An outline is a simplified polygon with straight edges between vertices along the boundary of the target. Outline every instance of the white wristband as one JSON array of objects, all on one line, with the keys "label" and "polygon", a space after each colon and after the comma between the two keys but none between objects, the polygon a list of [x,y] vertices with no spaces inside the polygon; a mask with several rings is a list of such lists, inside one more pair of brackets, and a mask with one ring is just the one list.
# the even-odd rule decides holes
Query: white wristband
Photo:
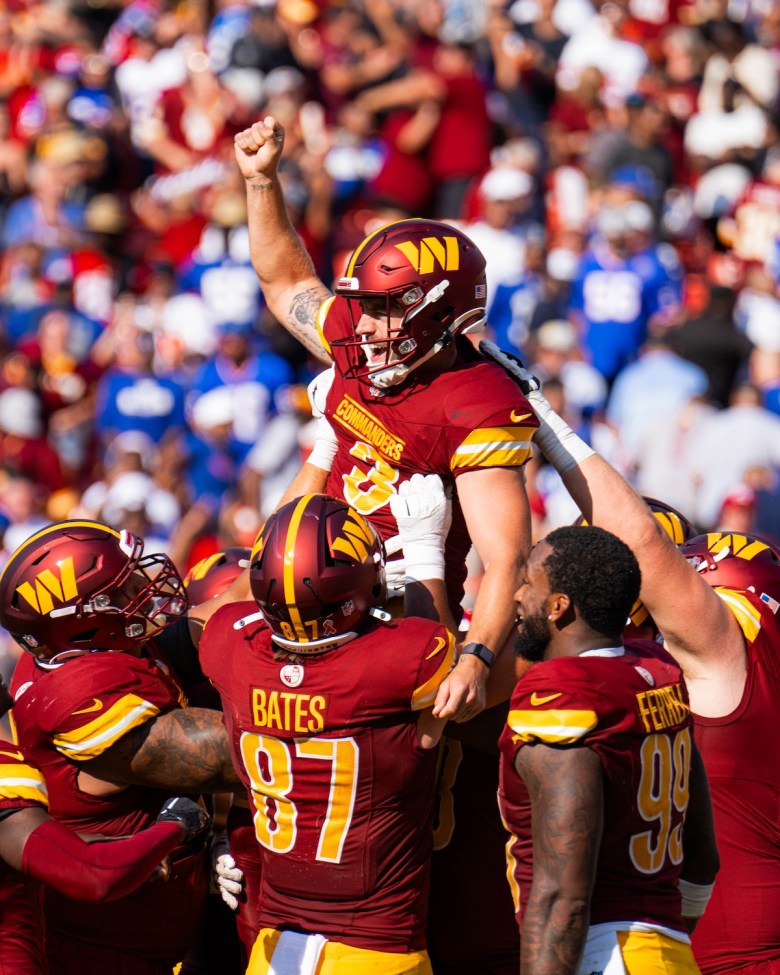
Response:
[{"label": "white wristband", "polygon": [[413,543],[407,543],[404,547],[404,559],[406,563],[405,577],[407,582],[416,582],[433,579],[443,580],[445,573],[444,554],[439,544]]},{"label": "white wristband", "polygon": [[307,458],[307,462],[325,471],[330,471],[338,448],[338,443],[334,433],[328,421],[323,418],[318,421],[317,428],[317,435],[311,451]]},{"label": "white wristband", "polygon": [[534,439],[548,461],[561,475],[575,468],[583,461],[596,452],[583,441],[553,409],[540,391],[534,389],[527,396],[539,420],[539,427],[534,434]]},{"label": "white wristband", "polygon": [[680,878],[678,884],[681,895],[681,916],[688,918],[697,918],[703,915],[712,894],[714,884],[705,885],[695,884]]}]

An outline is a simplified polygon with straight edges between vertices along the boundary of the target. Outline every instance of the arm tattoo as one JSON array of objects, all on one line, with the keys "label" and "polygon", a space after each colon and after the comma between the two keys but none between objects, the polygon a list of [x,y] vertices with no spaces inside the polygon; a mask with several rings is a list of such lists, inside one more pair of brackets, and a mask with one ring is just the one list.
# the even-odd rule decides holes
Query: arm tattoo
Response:
[{"label": "arm tattoo", "polygon": [[232,764],[228,737],[219,712],[201,708],[187,708],[170,711],[130,731],[102,755],[85,764],[84,770],[93,776],[119,784],[131,784],[184,792],[233,791],[240,783]]},{"label": "arm tattoo", "polygon": [[274,188],[274,183],[269,181],[270,182],[260,183],[250,182],[247,184],[251,187],[252,191],[259,192],[266,192]]},{"label": "arm tattoo", "polygon": [[603,790],[600,758],[588,747],[556,748],[538,744],[522,748],[517,757],[516,768],[528,788],[532,804],[533,878],[521,934],[521,975],[575,975],[588,932],[590,903],[603,827]]},{"label": "arm tattoo", "polygon": [[299,293],[292,299],[286,321],[286,327],[302,344],[320,358],[328,358],[316,336],[316,317],[319,306],[330,296],[330,292],[323,284]]}]

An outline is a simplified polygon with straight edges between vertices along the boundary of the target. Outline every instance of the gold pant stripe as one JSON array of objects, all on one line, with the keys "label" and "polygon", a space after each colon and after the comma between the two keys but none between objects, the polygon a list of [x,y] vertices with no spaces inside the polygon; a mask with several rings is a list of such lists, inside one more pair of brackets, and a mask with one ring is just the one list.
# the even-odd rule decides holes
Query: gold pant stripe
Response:
[{"label": "gold pant stripe", "polygon": [[[328,941],[323,949],[316,971],[316,975],[388,975],[433,975],[427,952],[395,953],[381,952],[358,948],[334,941]],[[245,975],[268,975],[272,956],[281,932],[273,929],[263,929],[258,933]]]},{"label": "gold pant stripe", "polygon": [[616,934],[627,975],[701,975],[695,960],[690,945],[676,940],[659,932],[629,931],[621,931]]}]

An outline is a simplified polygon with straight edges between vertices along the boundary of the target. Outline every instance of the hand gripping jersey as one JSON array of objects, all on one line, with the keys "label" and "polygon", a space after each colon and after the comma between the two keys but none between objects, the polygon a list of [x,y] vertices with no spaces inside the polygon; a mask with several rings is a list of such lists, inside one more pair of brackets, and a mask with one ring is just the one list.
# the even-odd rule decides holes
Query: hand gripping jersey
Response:
[{"label": "hand gripping jersey", "polygon": [[[385,539],[398,533],[388,502],[400,483],[418,472],[440,474],[445,484],[452,486],[461,473],[487,468],[522,467],[531,456],[531,437],[539,422],[517,386],[500,367],[477,356],[466,339],[458,343],[459,355],[453,368],[437,373],[412,374],[408,382],[380,393],[362,381],[343,378],[348,366],[344,349],[330,347],[333,340],[354,334],[345,298],[333,297],[322,305],[317,319],[325,349],[335,357],[336,376],[326,401],[325,413],[337,435],[339,446],[325,491],[345,500],[376,527]],[[470,543],[456,495],[453,505],[452,525],[446,544],[446,576],[455,605],[459,605]]]},{"label": "hand gripping jersey", "polygon": [[[263,855],[259,911],[263,928],[288,926],[360,948],[399,953],[423,950],[431,847],[436,750],[422,750],[417,743],[417,711],[432,706],[438,686],[452,666],[455,645],[444,627],[415,617],[369,626],[360,636],[339,648],[296,664],[275,660],[270,630],[263,622],[235,631],[233,624],[255,608],[254,602],[222,606],[207,624],[200,643],[201,665],[221,694],[235,765],[248,790],[257,838]],[[230,646],[230,666],[225,666],[225,649]]]},{"label": "hand gripping jersey", "polygon": [[717,588],[718,594],[726,601],[744,631],[747,656],[747,674],[742,699],[733,713],[716,719],[694,715],[695,736],[709,779],[720,865],[711,900],[692,937],[693,952],[703,973],[778,971],[780,967],[780,716],[776,699],[780,684],[780,624],[777,601],[751,592]]},{"label": "hand gripping jersey", "polygon": [[682,826],[687,807],[692,735],[687,693],[679,666],[653,642],[628,642],[622,655],[561,657],[536,664],[520,679],[512,696],[508,721],[500,739],[501,759],[499,798],[502,814],[511,835],[508,853],[519,924],[532,880],[531,805],[529,795],[513,764],[518,751],[528,743],[539,742],[564,747],[589,747],[601,758],[604,786],[604,824],[590,913],[590,923],[641,922],[684,933],[677,885],[682,863]]},{"label": "hand gripping jersey", "polygon": [[[30,654],[21,655],[10,686],[14,696],[13,721],[17,739],[46,778],[51,815],[77,832],[120,836],[136,832],[154,823],[164,797],[160,791],[133,785],[99,798],[80,791],[77,778],[82,764],[106,751],[129,731],[183,703],[182,692],[164,662],[119,652],[99,652],[70,660],[52,671],[39,668]],[[171,855],[172,875],[167,882],[156,880],[143,884],[136,892],[112,902],[83,905],[48,889],[45,894],[47,934],[51,952],[59,937],[83,945],[83,970],[88,972],[85,959],[92,946],[109,948],[142,958],[179,962],[197,935],[207,892],[204,855],[177,848]]]},{"label": "hand gripping jersey", "polygon": [[[11,975],[44,975],[47,971],[43,946],[43,914],[42,887],[38,882],[12,869],[0,858],[0,973]],[[0,740],[0,819],[19,809],[30,807],[48,808],[47,791],[43,776],[16,746]]]}]

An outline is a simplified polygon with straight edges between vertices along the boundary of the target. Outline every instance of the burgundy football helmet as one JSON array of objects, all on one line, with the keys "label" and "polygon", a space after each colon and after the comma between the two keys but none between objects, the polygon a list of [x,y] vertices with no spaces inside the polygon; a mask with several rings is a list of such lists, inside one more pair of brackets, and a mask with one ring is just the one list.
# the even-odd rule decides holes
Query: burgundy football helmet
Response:
[{"label": "burgundy football helmet", "polygon": [[[382,341],[371,341],[371,348],[379,347],[382,353],[372,365],[366,357],[366,347],[359,336],[334,340],[333,346],[346,349],[349,365],[347,377],[367,379],[376,388],[382,389],[402,383],[410,373],[447,345],[456,335],[479,330],[484,326],[486,298],[485,258],[474,243],[462,232],[447,224],[423,219],[407,219],[384,226],[370,234],[351,255],[344,275],[336,282],[335,293],[348,299],[353,328],[357,326],[362,313],[361,300],[381,301],[388,323],[388,338]],[[390,313],[402,316],[400,324],[391,328]]]},{"label": "burgundy football helmet", "polygon": [[693,537],[681,547],[681,552],[711,586],[735,589],[751,589],[760,596],[765,595],[774,602],[780,602],[780,551],[774,543],[756,534],[720,532],[714,532]]},{"label": "burgundy football helmet", "polygon": [[244,547],[228,547],[202,559],[191,568],[183,580],[190,605],[197,605],[224,593],[249,564],[252,550]]},{"label": "burgundy football helmet", "polygon": [[0,622],[23,648],[34,655],[44,666],[57,666],[70,657],[106,650],[125,651],[153,637],[186,612],[187,598],[182,581],[170,558],[159,553],[143,557],[143,540],[126,531],[118,531],[97,522],[72,520],[56,523],[32,535],[13,552],[0,576]]},{"label": "burgundy football helmet", "polygon": [[374,607],[384,605],[386,590],[383,545],[374,528],[342,500],[319,494],[309,494],[289,502],[269,517],[263,526],[252,549],[250,569],[250,588],[272,632],[274,642],[286,650],[301,654],[317,654],[341,645],[356,636]]}]

